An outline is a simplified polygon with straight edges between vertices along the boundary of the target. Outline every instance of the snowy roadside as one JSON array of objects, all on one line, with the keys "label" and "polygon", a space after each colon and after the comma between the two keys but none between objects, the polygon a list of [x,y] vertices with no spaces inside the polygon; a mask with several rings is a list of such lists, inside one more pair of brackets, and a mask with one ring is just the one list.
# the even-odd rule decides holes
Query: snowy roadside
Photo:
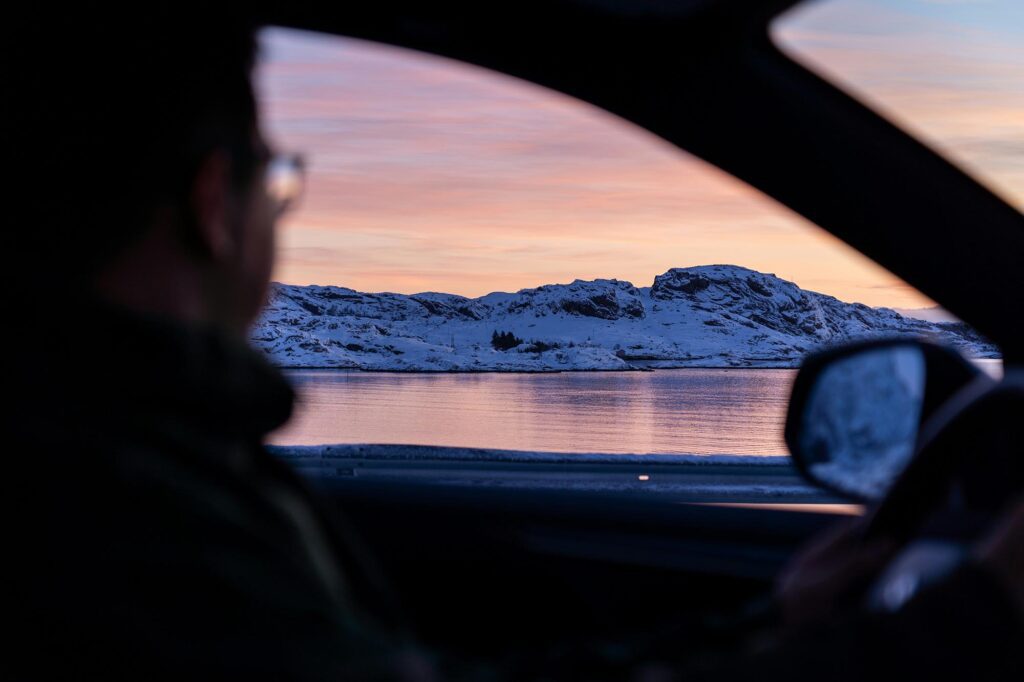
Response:
[{"label": "snowy roadside", "polygon": [[560,453],[402,445],[340,444],[308,446],[271,446],[269,450],[315,482],[398,482],[430,485],[586,491],[640,492],[672,497],[680,502],[832,504],[843,501],[803,481],[787,457],[777,456]]}]

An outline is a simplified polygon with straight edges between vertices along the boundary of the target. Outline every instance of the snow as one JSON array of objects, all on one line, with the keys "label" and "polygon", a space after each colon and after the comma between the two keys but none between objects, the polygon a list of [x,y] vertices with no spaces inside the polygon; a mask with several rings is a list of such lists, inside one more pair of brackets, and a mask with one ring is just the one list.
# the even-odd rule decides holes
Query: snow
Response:
[{"label": "snow", "polygon": [[575,452],[565,453],[422,445],[336,444],[301,446],[270,446],[270,450],[280,457],[293,460],[321,460],[363,458],[378,460],[426,461],[449,461],[472,462],[477,461],[552,464],[604,463],[651,465],[661,464],[703,466],[748,466],[788,468],[792,466],[789,458],[782,456],[722,455],[585,453]]},{"label": "snow", "polygon": [[[362,293],[344,287],[275,285],[270,302],[251,334],[251,340],[278,366],[300,368],[338,368],[383,371],[528,371],[605,370],[693,367],[796,367],[808,351],[847,339],[881,335],[929,338],[950,344],[972,357],[998,357],[997,350],[964,325],[939,324],[905,317],[893,310],[846,303],[773,276],[729,264],[672,269],[656,277],[651,286],[639,288],[623,280],[605,279],[546,285],[511,293],[498,292],[476,298],[433,292],[409,295],[390,293]],[[505,351],[491,345],[493,332],[510,332],[524,343]]]},{"label": "snow", "polygon": [[817,478],[870,499],[880,498],[914,455],[925,390],[925,361],[922,353],[915,347],[893,347],[866,352],[832,364],[823,371],[808,397],[803,419],[801,451],[819,461],[811,464],[811,471]]},{"label": "snow", "polygon": [[788,457],[770,456],[695,455],[663,455],[541,452],[449,447],[375,444],[337,444],[312,446],[270,446],[269,450],[309,478],[326,480],[359,478],[363,481],[424,481],[433,485],[574,491],[641,492],[645,494],[664,494],[689,501],[817,504],[834,501],[833,497],[800,478]]}]

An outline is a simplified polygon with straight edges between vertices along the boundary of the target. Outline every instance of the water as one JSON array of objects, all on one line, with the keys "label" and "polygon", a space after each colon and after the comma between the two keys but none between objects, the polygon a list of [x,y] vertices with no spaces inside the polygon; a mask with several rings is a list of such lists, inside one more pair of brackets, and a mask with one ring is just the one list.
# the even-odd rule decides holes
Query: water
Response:
[{"label": "water", "polygon": [[312,370],[287,372],[302,400],[291,423],[270,439],[277,444],[361,443],[421,444],[565,452],[728,454],[781,455],[787,453],[781,436],[794,370],[766,369],[682,369],[651,372],[598,372],[547,374],[398,374]]}]

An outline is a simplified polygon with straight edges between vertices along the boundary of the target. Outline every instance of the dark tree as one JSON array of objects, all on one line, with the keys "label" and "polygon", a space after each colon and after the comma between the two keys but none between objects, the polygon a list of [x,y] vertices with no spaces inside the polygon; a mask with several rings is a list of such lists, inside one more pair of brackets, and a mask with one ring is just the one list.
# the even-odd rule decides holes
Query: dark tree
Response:
[{"label": "dark tree", "polygon": [[491,345],[497,350],[506,351],[523,343],[523,340],[517,337],[511,332],[501,332],[494,330],[492,334]]}]

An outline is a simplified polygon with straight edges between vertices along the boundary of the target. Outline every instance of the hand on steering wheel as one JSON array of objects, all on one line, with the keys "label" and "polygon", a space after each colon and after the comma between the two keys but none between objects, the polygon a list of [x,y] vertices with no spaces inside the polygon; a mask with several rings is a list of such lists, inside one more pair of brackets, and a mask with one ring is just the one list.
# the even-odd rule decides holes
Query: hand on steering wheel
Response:
[{"label": "hand on steering wheel", "polygon": [[[860,603],[864,591],[902,548],[902,544],[890,538],[865,536],[865,520],[859,519],[843,525],[814,542],[798,555],[782,573],[777,584],[776,594],[786,625],[803,626],[825,621]],[[978,542],[973,551],[973,560],[983,567],[1003,585],[1014,600],[1024,618],[1024,500],[1020,500],[995,525],[994,529]]]},{"label": "hand on steering wheel", "polygon": [[826,620],[856,602],[882,568],[886,566],[899,550],[899,543],[884,537],[866,538],[864,534],[866,524],[862,518],[843,524],[815,540],[799,553],[781,573],[777,582],[775,597],[780,606],[785,624],[791,626],[802,626]]}]

